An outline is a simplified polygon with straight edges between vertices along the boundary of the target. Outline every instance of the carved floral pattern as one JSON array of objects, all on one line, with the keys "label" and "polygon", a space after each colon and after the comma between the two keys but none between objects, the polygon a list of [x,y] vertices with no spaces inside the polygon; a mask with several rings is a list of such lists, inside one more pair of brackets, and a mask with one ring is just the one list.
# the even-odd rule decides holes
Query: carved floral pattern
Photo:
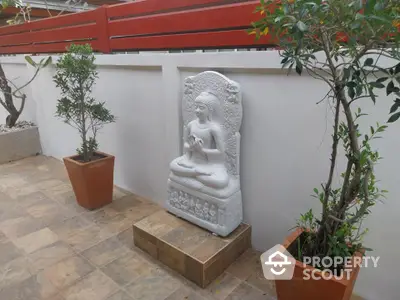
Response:
[{"label": "carved floral pattern", "polygon": [[190,214],[196,217],[214,224],[218,224],[218,219],[222,220],[224,218],[221,218],[224,214],[223,210],[218,208],[215,204],[212,204],[197,197],[193,196],[188,193],[174,189],[170,189],[168,200],[171,206]]}]

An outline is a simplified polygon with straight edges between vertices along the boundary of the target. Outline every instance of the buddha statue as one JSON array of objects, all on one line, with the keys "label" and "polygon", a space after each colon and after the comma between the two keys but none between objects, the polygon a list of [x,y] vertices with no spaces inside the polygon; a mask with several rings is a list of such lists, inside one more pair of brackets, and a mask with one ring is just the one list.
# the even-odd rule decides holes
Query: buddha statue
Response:
[{"label": "buddha statue", "polygon": [[185,79],[183,87],[182,114],[183,132],[182,155],[173,160],[170,164],[170,172],[168,180],[168,194],[165,207],[172,213],[212,232],[221,236],[227,236],[239,225],[243,218],[242,199],[240,184],[240,130],[242,119],[242,98],[240,85],[219,73],[211,71],[206,71]]},{"label": "buddha statue", "polygon": [[219,100],[215,95],[210,92],[202,92],[194,101],[196,118],[185,127],[183,136],[184,140],[184,155],[170,162],[171,178],[172,180],[181,184],[198,190],[205,186],[215,189],[221,189],[227,186],[229,182],[229,177],[225,165],[225,152],[222,127],[217,122],[213,121],[212,114],[215,109],[219,104]]}]

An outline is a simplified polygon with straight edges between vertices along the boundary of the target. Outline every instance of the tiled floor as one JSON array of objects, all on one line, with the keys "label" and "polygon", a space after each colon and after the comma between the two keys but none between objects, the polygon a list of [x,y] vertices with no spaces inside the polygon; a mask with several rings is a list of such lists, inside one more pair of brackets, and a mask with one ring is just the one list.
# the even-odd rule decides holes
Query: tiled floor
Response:
[{"label": "tiled floor", "polygon": [[244,254],[219,278],[206,289],[202,290],[176,273],[166,268],[135,247],[132,242],[132,223],[160,209],[157,205],[118,189],[114,193],[114,203],[95,211],[88,211],[77,205],[62,163],[52,158],[38,156],[0,166],[0,300],[182,300],[201,300],[210,299],[243,300],[274,299],[274,288],[272,283],[263,279],[259,262],[259,253],[250,249]]}]

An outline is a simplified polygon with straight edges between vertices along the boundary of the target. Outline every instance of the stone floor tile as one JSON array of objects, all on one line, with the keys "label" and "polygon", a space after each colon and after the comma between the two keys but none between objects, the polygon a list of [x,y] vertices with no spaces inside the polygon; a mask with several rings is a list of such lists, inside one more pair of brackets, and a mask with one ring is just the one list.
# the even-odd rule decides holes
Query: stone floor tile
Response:
[{"label": "stone floor tile", "polygon": [[242,282],[232,293],[228,295],[228,297],[224,299],[227,300],[274,300],[274,298],[271,298],[263,293],[263,292],[251,286],[244,282]]},{"label": "stone floor tile", "polygon": [[9,242],[9,240],[5,234],[0,230],[0,244],[3,244]]},{"label": "stone floor tile", "polygon": [[35,218],[39,218],[47,226],[56,222],[62,221],[71,218],[77,214],[69,209],[64,208],[56,202],[49,199],[43,199],[33,204],[26,208],[27,213]]},{"label": "stone floor tile", "polygon": [[125,217],[132,221],[132,223],[133,223],[137,222],[146,217],[162,209],[162,207],[156,204],[152,203],[148,201],[141,204],[137,207],[130,208],[124,211],[123,213]]},{"label": "stone floor tile", "polygon": [[81,216],[76,216],[66,220],[62,220],[51,225],[49,227],[52,231],[58,235],[60,239],[66,239],[74,234],[80,230],[87,228],[94,225],[95,224],[89,221],[85,218]]},{"label": "stone floor tile", "polygon": [[244,253],[232,264],[228,267],[226,271],[231,274],[240,279],[245,280],[251,276],[257,269],[261,264],[260,257],[261,253],[252,249],[249,249]]},{"label": "stone floor tile", "polygon": [[106,299],[117,291],[118,287],[111,279],[106,276],[100,271],[96,270],[84,278],[80,281],[65,290],[61,293],[62,297],[66,300],[102,300]]},{"label": "stone floor tile", "polygon": [[59,240],[58,236],[47,227],[19,238],[13,241],[15,245],[19,248],[23,250],[27,253],[31,253],[42,248],[52,244]]},{"label": "stone floor tile", "polygon": [[60,290],[76,281],[81,278],[94,271],[95,269],[93,266],[80,256],[73,256],[46,268],[42,271],[42,275],[53,284],[56,288]]},{"label": "stone floor tile", "polygon": [[44,223],[39,219],[36,219],[26,213],[23,217],[13,218],[14,219],[9,219],[0,223],[0,227],[2,232],[10,239],[15,239],[37,231],[46,227]]},{"label": "stone floor tile", "polygon": [[130,252],[129,248],[128,248],[117,239],[117,237],[112,237],[99,243],[92,247],[80,253],[90,261],[90,262],[99,267],[109,263],[114,260]]},{"label": "stone floor tile", "polygon": [[105,300],[133,300],[133,298],[129,296],[126,292],[122,291],[120,291],[110,297]]},{"label": "stone floor tile", "polygon": [[56,295],[58,291],[47,279],[39,275],[34,275],[23,281],[6,287],[0,291],[0,299],[9,300],[43,300],[47,299]]},{"label": "stone floor tile", "polygon": [[20,282],[28,278],[33,275],[32,270],[31,262],[25,257],[21,256],[21,257],[15,259],[4,264],[0,268],[0,290],[7,286]]},{"label": "stone floor tile", "polygon": [[206,300],[209,298],[205,298],[197,293],[191,289],[183,286],[177,290],[165,299],[166,300]]},{"label": "stone floor tile", "polygon": [[83,213],[89,212],[90,211],[83,207],[78,204],[74,193],[73,191],[68,191],[55,195],[57,196],[53,196],[53,199],[62,205],[66,208],[78,214]]},{"label": "stone floor tile", "polygon": [[8,242],[0,244],[0,265],[3,265],[21,256],[22,256],[22,252],[11,242]]},{"label": "stone floor tile", "polygon": [[127,247],[131,250],[134,246],[133,239],[133,228],[131,225],[131,227],[117,234],[117,239]]},{"label": "stone floor tile", "polygon": [[44,193],[40,191],[38,191],[25,195],[21,196],[16,199],[16,203],[17,202],[19,207],[26,208],[36,204],[36,203],[47,200],[48,201],[52,202],[51,201]]},{"label": "stone floor tile", "polygon": [[259,264],[253,274],[251,274],[249,278],[247,278],[246,282],[251,285],[258,288],[271,297],[276,297],[275,283],[274,281],[265,279],[262,269],[261,264]]},{"label": "stone floor tile", "polygon": [[125,289],[130,296],[135,300],[163,300],[168,297],[182,286],[180,282],[168,274],[168,273],[161,270],[156,270],[147,275],[138,277],[135,281],[128,285]]},{"label": "stone floor tile", "polygon": [[197,292],[207,299],[223,300],[230,294],[240,285],[242,281],[228,273],[224,272],[224,273],[211,283],[207,288],[203,289],[197,289],[197,285],[196,288]]},{"label": "stone floor tile", "polygon": [[126,285],[142,276],[144,276],[150,273],[153,267],[136,254],[130,250],[130,252],[106,265],[100,269],[111,278],[118,284],[122,286]]},{"label": "stone floor tile", "polygon": [[55,243],[42,248],[32,253],[28,254],[28,256],[32,263],[33,268],[36,273],[64,259],[75,255],[75,253],[69,245],[62,241],[57,241]]},{"label": "stone floor tile", "polygon": [[100,227],[108,229],[111,233],[118,233],[127,229],[133,225],[133,222],[122,214],[117,212],[113,210],[108,210],[102,209],[95,212],[82,214],[84,217],[93,222]]},{"label": "stone floor tile", "polygon": [[105,229],[103,229],[95,225],[76,231],[75,233],[63,239],[66,242],[76,251],[81,252],[110,237],[111,237],[112,233]]},{"label": "stone floor tile", "polygon": [[129,195],[125,197],[124,197],[113,202],[103,209],[108,212],[115,211],[113,212],[121,213],[125,212],[128,210],[138,206],[144,203],[140,200],[134,195]]},{"label": "stone floor tile", "polygon": [[114,187],[113,194],[113,201],[118,200],[126,196],[126,195],[130,194],[130,193],[121,188],[117,187]]}]

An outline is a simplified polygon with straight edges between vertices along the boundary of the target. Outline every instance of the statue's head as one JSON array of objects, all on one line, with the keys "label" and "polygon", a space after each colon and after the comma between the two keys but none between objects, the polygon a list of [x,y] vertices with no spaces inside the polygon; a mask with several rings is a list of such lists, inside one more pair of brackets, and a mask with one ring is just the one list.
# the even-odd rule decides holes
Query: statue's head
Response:
[{"label": "statue's head", "polygon": [[219,103],[219,101],[216,95],[211,92],[207,91],[205,91],[200,94],[195,100],[195,112],[198,119],[202,121],[209,120],[211,120],[213,112],[214,112],[216,108]]}]

